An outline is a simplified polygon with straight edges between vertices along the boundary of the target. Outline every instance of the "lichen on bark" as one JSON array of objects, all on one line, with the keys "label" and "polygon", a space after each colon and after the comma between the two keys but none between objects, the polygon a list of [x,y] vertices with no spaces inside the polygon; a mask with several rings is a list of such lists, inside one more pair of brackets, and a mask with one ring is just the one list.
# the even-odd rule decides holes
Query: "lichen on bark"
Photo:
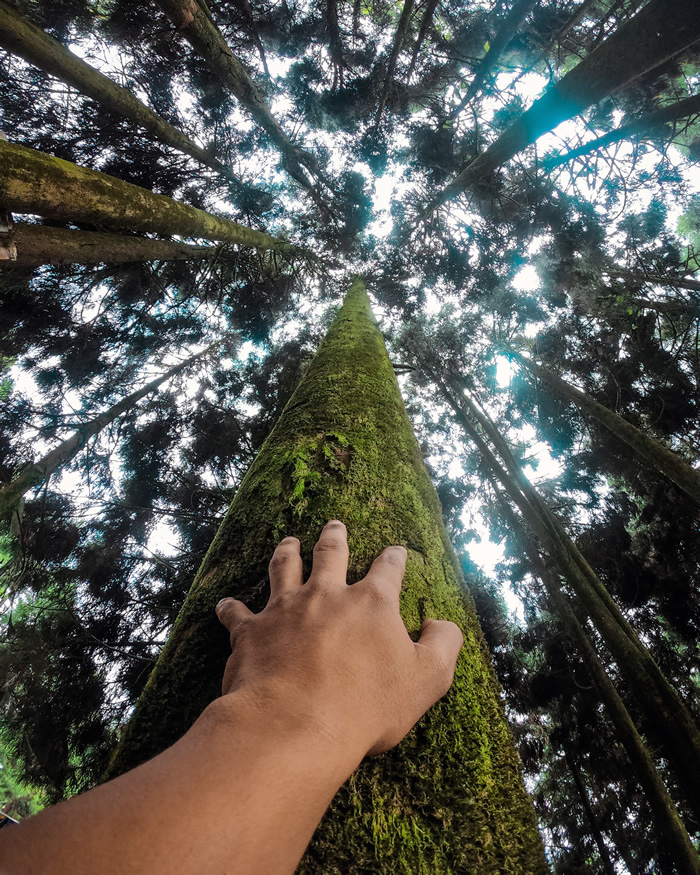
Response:
[{"label": "lichen on bark", "polygon": [[465,639],[450,692],[427,713],[396,748],[378,757],[366,758],[334,798],[297,869],[301,873],[534,873],[547,872],[533,809],[523,787],[519,762],[499,699],[499,690],[472,604],[443,525],[439,501],[422,460],[378,326],[373,318],[364,285],[355,279],[342,308],[302,380],[242,482],[197,575],[169,639],[128,724],[107,775],[111,777],[151,757],[181,736],[218,692],[229,647],[227,634],[214,617],[214,607],[221,597],[233,594],[256,613],[264,608],[270,593],[266,570],[274,546],[285,534],[299,537],[306,576],[309,572],[313,546],[324,524],[335,517],[346,522],[350,554],[348,583],[362,579],[376,555],[388,544],[404,544],[409,554],[400,603],[401,615],[413,641],[425,616],[452,620],[461,627]]}]

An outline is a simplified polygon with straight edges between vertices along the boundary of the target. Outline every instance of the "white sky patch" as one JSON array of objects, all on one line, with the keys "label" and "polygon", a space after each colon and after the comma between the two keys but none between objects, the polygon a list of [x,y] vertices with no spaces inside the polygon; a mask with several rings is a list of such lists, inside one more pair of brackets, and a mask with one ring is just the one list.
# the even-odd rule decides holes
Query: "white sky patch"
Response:
[{"label": "white sky patch", "polygon": [[509,388],[512,376],[516,369],[514,364],[504,356],[500,355],[496,357],[496,380],[499,388]]},{"label": "white sky patch", "polygon": [[528,264],[523,267],[514,277],[511,284],[517,291],[524,292],[531,292],[539,289],[541,284],[539,276],[535,267]]}]

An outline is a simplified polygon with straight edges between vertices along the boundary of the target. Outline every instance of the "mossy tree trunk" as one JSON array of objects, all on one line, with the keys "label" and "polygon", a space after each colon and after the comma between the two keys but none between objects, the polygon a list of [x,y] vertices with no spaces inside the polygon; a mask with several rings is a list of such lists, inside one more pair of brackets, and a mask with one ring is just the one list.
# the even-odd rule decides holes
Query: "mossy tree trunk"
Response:
[{"label": "mossy tree trunk", "polygon": [[[685,875],[699,875],[700,862],[683,823],[646,746],[624,702],[598,656],[585,627],[579,620],[569,598],[562,589],[557,576],[542,559],[522,519],[518,517],[498,488],[495,472],[490,478],[503,514],[520,547],[528,557],[535,573],[544,585],[552,612],[560,622],[565,633],[579,653],[629,759],[633,770],[649,802],[656,825],[659,845],[658,852],[661,861],[670,867],[674,865]],[[587,810],[605,872],[613,872],[607,853],[607,848],[600,835],[591,812]],[[584,787],[576,781],[583,805],[589,805]],[[492,463],[494,459],[486,459],[487,463]]]},{"label": "mossy tree trunk", "polygon": [[6,250],[15,254],[8,259],[0,259],[0,268],[31,267],[52,264],[57,265],[75,263],[85,264],[142,262],[180,260],[205,260],[213,258],[220,250],[215,246],[200,246],[171,241],[117,234],[73,230],[42,225],[19,223],[14,225],[9,234],[0,237],[12,243]]},{"label": "mossy tree trunk", "polygon": [[675,56],[700,39],[700,17],[697,13],[697,0],[651,0],[640,12],[620,27],[596,49],[540,97],[481,154],[438,193],[425,210],[424,219],[437,208],[483,180],[498,167],[532,144],[541,136],[600,100]]},{"label": "mossy tree trunk", "polygon": [[178,374],[212,350],[212,345],[173,367],[141,388],[130,394],[97,416],[85,423],[70,436],[48,453],[23,469],[8,483],[0,484],[0,518],[16,508],[26,492],[48,479],[53,472],[73,459],[83,448],[91,437],[97,434],[119,416],[134,406],[142,399],[153,392],[162,384]]},{"label": "mossy tree trunk", "polygon": [[604,269],[604,273],[612,277],[624,279],[632,283],[648,284],[682,288],[695,291],[700,291],[700,280],[687,277],[675,277],[667,275],[653,274],[648,274],[641,272],[629,271],[619,268],[612,267]]},{"label": "mossy tree trunk", "polygon": [[192,237],[237,244],[265,250],[289,251],[294,247],[263,232],[255,230],[100,172],[88,169],[30,148],[0,140],[0,207],[13,212],[31,214],[68,223],[80,222],[135,231]]},{"label": "mossy tree trunk", "polygon": [[137,99],[129,90],[120,86],[75,55],[57,41],[23,17],[9,5],[0,0],[0,45],[14,54],[75,88],[81,93],[97,101],[106,109],[128,119],[145,130],[156,139],[195,159],[202,164],[220,173],[236,184],[243,185],[232,171]]},{"label": "mossy tree trunk", "polygon": [[349,583],[362,579],[376,555],[388,544],[404,544],[409,552],[401,598],[401,615],[413,640],[426,616],[456,621],[466,636],[451,690],[420,721],[393,751],[364,761],[337,794],[317,830],[297,871],[307,873],[391,872],[396,873],[498,872],[541,873],[547,872],[532,806],[523,788],[519,762],[499,700],[499,691],[470,597],[461,582],[459,567],[444,530],[438,497],[426,471],[402,401],[398,385],[362,282],[356,280],[319,351],[246,475],[211,546],[113,758],[107,776],[117,775],[154,755],[181,736],[218,692],[229,649],[228,635],[214,616],[214,607],[221,597],[233,594],[256,612],[265,608],[269,595],[266,567],[275,545],[285,534],[299,536],[306,575],[310,570],[313,545],[326,521],[337,517],[347,524],[350,555]]},{"label": "mossy tree trunk", "polygon": [[[557,518],[526,477],[492,422],[465,395],[457,396],[440,378],[434,377],[445,399],[453,409],[456,419],[477,448],[546,550],[558,571],[574,591],[599,632],[642,711],[649,734],[662,749],[682,788],[696,816],[700,820],[700,729],[677,692],[668,681],[603,584]],[[502,466],[480,432],[481,428],[504,461]]]},{"label": "mossy tree trunk", "polygon": [[695,501],[700,505],[700,472],[674,452],[583,392],[533,361],[510,349],[509,354],[522,366],[547,385],[572,402],[581,410],[588,414],[618,439],[626,444],[643,464],[660,474],[666,476]]}]

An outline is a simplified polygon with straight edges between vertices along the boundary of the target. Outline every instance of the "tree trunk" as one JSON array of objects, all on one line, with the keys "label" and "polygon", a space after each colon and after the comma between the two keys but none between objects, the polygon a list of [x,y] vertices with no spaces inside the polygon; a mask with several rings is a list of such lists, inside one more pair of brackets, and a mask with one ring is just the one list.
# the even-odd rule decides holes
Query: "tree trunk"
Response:
[{"label": "tree trunk", "polygon": [[606,407],[546,369],[509,348],[509,354],[534,375],[569,400],[574,402],[581,410],[589,414],[616,437],[630,447],[638,458],[648,467],[672,480],[675,484],[700,505],[700,472],[660,442],[651,437]]},{"label": "tree trunk", "polygon": [[481,89],[487,77],[491,73],[525,19],[540,0],[516,0],[488,50],[482,60],[467,91],[458,105],[450,114],[448,118],[453,121]]},{"label": "tree trunk", "polygon": [[327,0],[327,22],[329,38],[329,51],[334,68],[333,85],[334,90],[338,85],[343,88],[344,82],[344,64],[341,35],[339,26],[338,15],[338,0]]},{"label": "tree trunk", "polygon": [[500,705],[497,685],[470,597],[460,582],[459,566],[445,533],[438,498],[425,469],[380,332],[372,316],[364,285],[355,279],[343,307],[302,380],[245,477],[197,575],[169,639],[117,748],[107,776],[117,775],[158,753],[182,735],[219,691],[225,662],[230,652],[228,636],[214,616],[214,606],[222,596],[233,595],[258,612],[268,601],[267,565],[274,546],[286,534],[299,536],[307,576],[314,543],[327,519],[339,518],[347,523],[350,555],[349,583],[362,579],[374,557],[388,544],[406,544],[408,555],[400,612],[413,641],[426,616],[447,617],[460,625],[466,638],[450,692],[431,709],[395,750],[365,761],[336,795],[296,872],[512,872],[543,873],[547,871],[533,810],[523,788],[518,758]]},{"label": "tree trunk", "polygon": [[630,282],[644,284],[649,283],[653,284],[687,289],[696,291],[700,291],[700,280],[656,274],[648,274],[641,272],[636,272],[615,268],[605,268],[603,272],[612,277],[624,279]]},{"label": "tree trunk", "polygon": [[387,70],[374,123],[374,131],[378,129],[384,109],[388,99],[389,93],[394,75],[397,60],[407,33],[414,4],[414,0],[404,0],[402,11],[394,38],[388,62]]},{"label": "tree trunk", "polygon": [[[469,416],[443,382],[437,379],[444,396],[454,411],[457,420],[477,447],[553,560],[582,603],[605,642],[644,714],[650,733],[660,745],[700,822],[700,730],[675,689],[671,686],[602,583],[535,488],[529,482],[490,420],[465,396],[461,396]],[[506,463],[507,471],[498,461],[478,431],[475,421],[481,425]]]},{"label": "tree trunk", "polygon": [[190,357],[113,405],[101,414],[87,422],[54,449],[30,465],[20,471],[16,477],[8,483],[0,485],[0,519],[16,508],[24,494],[30,489],[46,481],[55,470],[71,461],[87,443],[89,439],[98,433],[124,412],[130,409],[142,399],[156,390],[161,384],[175,376],[214,348],[210,346],[204,350]]},{"label": "tree trunk", "polygon": [[700,113],[700,94],[698,94],[664,107],[616,129],[577,148],[558,156],[546,160],[542,162],[544,169],[552,169],[583,155],[599,150],[607,146],[625,139],[630,139],[636,135],[650,133],[657,130],[663,125]]},{"label": "tree trunk", "polygon": [[427,218],[435,209],[484,179],[498,167],[529,146],[545,133],[675,56],[700,39],[700,17],[697,13],[697,0],[651,0],[641,11],[617,30],[603,43],[543,95],[490,146],[439,192],[423,213],[422,218]]},{"label": "tree trunk", "polygon": [[639,298],[631,298],[629,301],[630,306],[634,306],[639,309],[647,309],[656,311],[665,314],[674,314],[677,316],[684,316],[688,318],[696,318],[700,317],[700,302],[678,301],[665,300],[657,301]]},{"label": "tree trunk", "polygon": [[406,77],[406,83],[409,83],[414,71],[418,56],[430,28],[439,0],[428,0],[423,16],[418,36],[413,51],[409,68]]},{"label": "tree trunk", "polygon": [[220,250],[216,246],[197,246],[183,243],[124,235],[72,230],[41,225],[18,223],[8,235],[16,253],[15,258],[3,259],[0,253],[0,268],[33,267],[49,264],[57,265],[75,263],[85,264],[210,259]]},{"label": "tree trunk", "polygon": [[313,172],[317,171],[315,159],[292,144],[273,115],[263,95],[250,77],[245,68],[230,48],[214,21],[204,0],[157,0],[158,5],[173,23],[177,29],[200,55],[224,85],[249,112],[254,119],[267,133],[282,153],[286,169],[306,190],[313,191],[313,185],[306,176],[300,165],[304,165]]},{"label": "tree trunk", "polygon": [[[490,476],[500,507],[520,546],[527,554],[533,569],[544,585],[554,614],[559,619],[566,634],[578,651],[631,763],[637,778],[649,802],[657,827],[660,857],[676,863],[679,872],[697,875],[700,871],[700,861],[675,806],[658,772],[651,756],[614,684],[606,672],[584,627],[579,621],[574,610],[554,574],[541,558],[525,528],[496,486],[495,477]],[[598,829],[583,786],[578,781],[570,765],[606,872],[614,872],[606,846]]]},{"label": "tree trunk", "polygon": [[[566,744],[562,743],[566,763],[575,785],[592,835],[598,850],[603,872],[607,875],[615,875],[615,869],[610,858],[609,852],[595,817],[578,765],[569,748]],[[691,871],[698,871],[697,868]],[[693,851],[692,844],[690,850]]]},{"label": "tree trunk", "polygon": [[244,15],[248,23],[254,41],[262,62],[265,74],[269,78],[270,75],[264,48],[260,38],[253,14],[251,3],[247,0],[234,0],[235,4]]},{"label": "tree trunk", "polygon": [[144,129],[156,139],[193,158],[208,167],[220,173],[238,185],[243,185],[232,171],[137,99],[129,90],[120,86],[76,56],[57,41],[18,14],[13,8],[0,0],[0,45],[28,62],[74,87],[81,93],[95,100],[108,110],[128,119]]},{"label": "tree trunk", "polygon": [[208,239],[261,249],[292,250],[290,244],[222,217],[218,217],[204,211],[132,184],[26,147],[0,140],[0,206],[14,212],[32,214],[67,223],[80,222],[138,231]]}]

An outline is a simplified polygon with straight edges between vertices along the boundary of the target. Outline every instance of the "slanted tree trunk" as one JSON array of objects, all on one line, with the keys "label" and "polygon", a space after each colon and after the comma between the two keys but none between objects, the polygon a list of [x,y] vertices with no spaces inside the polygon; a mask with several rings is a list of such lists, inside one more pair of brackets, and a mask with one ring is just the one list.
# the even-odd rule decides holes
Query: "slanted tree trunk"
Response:
[{"label": "slanted tree trunk", "polygon": [[233,52],[215,23],[204,0],[157,0],[158,5],[170,19],[178,30],[206,62],[225,87],[231,92],[248,111],[254,119],[267,133],[282,153],[285,166],[292,177],[310,192],[315,189],[300,165],[304,165],[315,174],[318,169],[314,158],[293,145],[273,115],[263,95],[251,78],[243,65]]},{"label": "slanted tree trunk", "polygon": [[700,93],[659,109],[603,135],[561,155],[546,160],[542,162],[544,169],[552,169],[568,162],[583,155],[589,154],[612,144],[641,135],[660,133],[660,128],[669,123],[700,113]]},{"label": "slanted tree trunk", "polygon": [[0,140],[0,207],[19,213],[28,213],[68,223],[81,222],[137,231],[201,238],[267,250],[291,251],[290,244],[222,217],[218,217],[191,206],[99,172],[87,169],[30,148]]},{"label": "slanted tree trunk", "polygon": [[696,318],[700,317],[700,302],[663,300],[657,301],[639,298],[630,298],[629,304],[639,309],[644,309],[653,310],[664,314],[680,316],[681,315],[691,318]]},{"label": "slanted tree trunk", "polygon": [[406,77],[406,82],[409,83],[413,74],[419,53],[430,29],[439,0],[428,0],[425,8],[418,36],[413,51],[408,71]]},{"label": "slanted tree trunk", "polygon": [[425,617],[443,617],[457,622],[466,637],[451,689],[395,749],[364,762],[339,791],[314,836],[296,872],[547,872],[532,806],[524,792],[517,755],[499,702],[497,685],[470,597],[460,582],[459,567],[444,530],[438,498],[425,469],[378,326],[374,320],[363,284],[355,279],[343,307],[305,375],[239,487],[115,753],[107,776],[116,776],[159,752],[179,738],[220,691],[224,666],[230,651],[228,635],[215,618],[214,607],[222,596],[234,595],[255,611],[263,609],[269,597],[266,569],[275,544],[286,534],[299,536],[305,571],[308,576],[314,543],[327,519],[339,518],[348,525],[350,583],[362,578],[374,558],[387,544],[406,544],[408,559],[401,600],[401,615],[414,641]]},{"label": "slanted tree trunk", "polygon": [[204,350],[190,357],[113,405],[101,414],[88,421],[69,437],[48,453],[20,471],[16,477],[8,483],[0,485],[0,518],[15,509],[26,492],[48,479],[53,472],[73,459],[87,443],[89,439],[98,433],[124,412],[135,406],[140,400],[153,392],[163,383],[180,373],[212,350],[212,345]]},{"label": "slanted tree trunk", "polygon": [[21,16],[10,6],[0,0],[0,45],[11,52],[75,88],[81,93],[95,100],[108,110],[128,119],[144,129],[156,139],[193,158],[208,167],[220,173],[238,185],[242,185],[241,180],[227,167],[146,106],[128,90],[120,86],[93,68],[43,31]]},{"label": "slanted tree trunk", "polygon": [[403,6],[392,45],[387,67],[387,71],[384,82],[374,123],[374,130],[378,129],[384,109],[386,105],[394,76],[397,60],[407,33],[414,5],[414,0],[404,0]]},{"label": "slanted tree trunk", "polygon": [[[496,427],[466,395],[454,395],[442,379],[432,374],[434,381],[455,413],[455,417],[490,466],[577,596],[600,633],[643,712],[649,732],[663,750],[696,815],[700,821],[700,730],[675,689],[669,683],[602,583],[551,510],[525,476]],[[501,465],[479,431],[478,426],[486,433],[506,465]]]},{"label": "slanted tree trunk", "polygon": [[[700,871],[700,861],[675,806],[654,764],[653,760],[613,682],[602,664],[588,635],[553,572],[545,563],[535,548],[532,538],[497,486],[495,473],[489,477],[506,520],[521,548],[527,555],[534,572],[543,583],[553,612],[560,622],[565,633],[578,651],[631,763],[637,778],[648,799],[656,823],[659,840],[659,854],[663,861],[677,865],[679,872],[697,875]],[[596,823],[582,783],[576,783],[606,872],[614,872],[607,849]]]},{"label": "slanted tree trunk", "polygon": [[700,472],[663,444],[648,435],[606,407],[540,365],[509,348],[509,354],[532,374],[579,407],[583,411],[590,415],[617,438],[629,446],[644,465],[672,480],[680,488],[700,505]]},{"label": "slanted tree trunk", "polygon": [[497,168],[564,121],[582,112],[588,107],[677,55],[700,38],[700,17],[697,13],[697,0],[651,0],[641,11],[617,30],[597,48],[544,94],[491,145],[438,193],[425,210],[421,218],[426,218],[437,208],[484,179]]},{"label": "slanted tree trunk", "polygon": [[[199,246],[176,242],[124,235],[82,231],[23,223],[17,223],[7,235],[0,235],[0,269],[35,267],[42,265],[79,263],[84,264],[164,261],[173,260],[206,260],[215,256],[220,248],[212,246]],[[15,258],[3,259],[1,246],[4,238],[11,242]]]},{"label": "slanted tree trunk", "polygon": [[447,118],[453,121],[479,92],[495,66],[526,18],[540,0],[517,0],[514,4],[481,62],[464,96]]},{"label": "slanted tree trunk", "polygon": [[629,271],[618,268],[612,267],[610,268],[604,268],[603,272],[612,277],[624,279],[633,283],[660,285],[687,289],[695,291],[700,291],[700,280],[683,277],[675,277],[666,275],[654,274],[648,274],[641,272]]}]

